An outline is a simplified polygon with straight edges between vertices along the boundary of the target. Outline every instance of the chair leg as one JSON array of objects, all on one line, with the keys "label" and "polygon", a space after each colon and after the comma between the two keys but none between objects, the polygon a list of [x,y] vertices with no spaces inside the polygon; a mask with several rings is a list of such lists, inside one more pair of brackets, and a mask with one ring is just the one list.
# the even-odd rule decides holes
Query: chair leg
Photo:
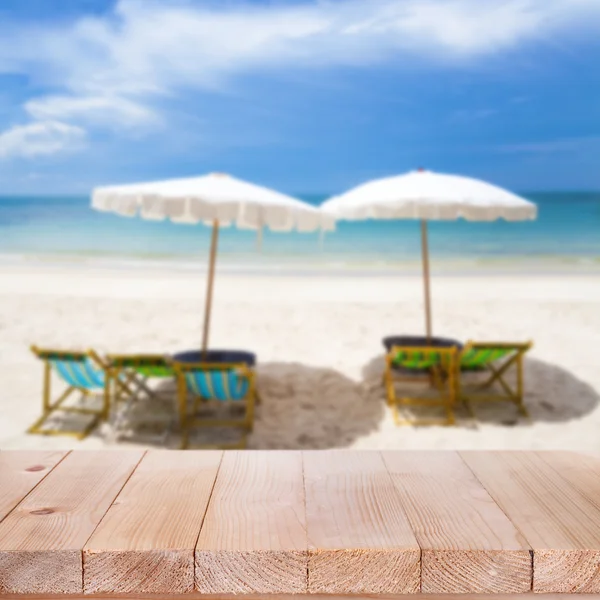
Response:
[{"label": "chair leg", "polygon": [[[53,404],[50,400],[50,370],[47,368],[44,379],[43,402],[43,411],[41,416],[27,429],[27,433],[50,436],[53,435],[64,435],[74,437],[81,439],[85,438],[98,423],[98,416],[89,408],[87,414],[84,409],[63,408],[62,405],[71,395],[77,389],[73,387],[68,387],[58,399]],[[83,431],[79,430],[75,431],[58,429],[49,429],[42,427],[47,419],[51,416],[53,412],[60,410],[93,415],[94,417]]]},{"label": "chair leg", "polygon": [[245,427],[248,432],[252,431],[254,426],[255,406],[259,401],[259,397],[257,392],[255,375],[252,372],[249,376],[249,381],[248,396],[246,401],[245,414]]},{"label": "chair leg", "polygon": [[44,365],[44,372],[43,395],[43,413],[47,414],[51,411],[50,400],[51,374],[50,363],[46,361]]},{"label": "chair leg", "polygon": [[[498,368],[488,363],[487,368],[491,375],[487,380],[477,386],[476,390],[482,390],[491,389],[495,382],[501,387],[504,393],[497,392],[495,396],[492,392],[489,396],[478,398],[477,392],[470,394],[465,394],[458,388],[457,398],[465,403],[472,417],[475,418],[474,412],[471,403],[478,400],[483,401],[507,401],[515,404],[520,415],[529,418],[529,413],[523,402],[524,392],[523,362],[525,350],[520,350],[514,355]],[[503,378],[513,365],[516,371],[516,390]]]},{"label": "chair leg", "polygon": [[178,403],[179,419],[181,434],[181,441],[180,448],[185,450],[188,446],[189,436],[188,428],[187,409],[187,387],[183,375],[179,374],[177,381],[177,391]]},{"label": "chair leg", "polygon": [[[107,389],[108,373],[107,373],[104,387],[102,391],[102,405],[100,409],[88,406],[85,401],[89,397],[98,395],[98,389],[92,390],[69,385],[63,393],[53,403],[51,399],[51,391],[52,369],[49,361],[44,359],[44,366],[42,400],[42,415],[27,429],[27,433],[45,435],[64,435],[73,436],[79,439],[84,439],[100,422],[108,417],[108,407],[109,397]],[[91,419],[83,429],[73,430],[60,429],[44,427],[45,423],[55,411],[78,414],[91,417]],[[81,398],[74,404],[67,406],[62,405],[76,390],[81,394]]]},{"label": "chair leg", "polygon": [[399,407],[400,401],[393,403],[392,408],[392,414],[395,425],[398,426],[411,425],[412,423],[407,419],[402,418]]},{"label": "chair leg", "polygon": [[[446,375],[444,384],[443,382],[441,387],[447,387],[446,406],[446,412],[448,425],[455,425],[454,407],[456,399],[455,392],[456,388],[455,379],[456,375],[454,366],[451,366]],[[441,393],[444,393],[443,389]]]},{"label": "chair leg", "polygon": [[[401,398],[397,397],[393,384],[393,380],[386,369],[386,376],[388,384],[392,382],[388,389],[388,404],[391,403],[393,419],[396,425],[455,425],[456,421],[454,411],[457,395],[457,379],[453,366],[447,371],[440,367],[431,369],[427,376],[431,387],[437,390],[438,397],[430,400],[406,397]],[[416,419],[402,418],[399,406],[409,406],[416,405],[441,408],[445,414],[445,418],[433,419]]]},{"label": "chair leg", "polygon": [[519,411],[522,416],[529,418],[529,413],[523,402],[524,394],[524,381],[523,366],[524,354],[525,353],[521,352],[518,357],[517,364],[517,385],[518,407]]},{"label": "chair leg", "polygon": [[45,412],[27,429],[27,433],[32,434],[36,434],[49,435],[48,431],[41,428],[41,427],[46,420],[51,414]]},{"label": "chair leg", "polygon": [[59,435],[74,437],[81,440],[87,437],[91,432],[100,422],[100,415],[98,414],[94,416],[83,430],[76,431],[59,429],[47,429],[43,427],[45,421],[49,418],[53,411],[49,412],[51,413],[44,414],[27,429],[27,433],[50,436]]},{"label": "chair leg", "polygon": [[254,419],[254,407],[255,401],[254,394],[251,393],[247,401],[246,409],[245,426],[246,430],[250,432],[253,431]]},{"label": "chair leg", "polygon": [[[245,398],[238,400],[227,391],[227,398],[212,397],[208,399],[202,396],[198,390],[189,389],[194,401],[190,411],[188,411],[188,388],[184,373],[180,372],[177,379],[178,393],[178,403],[181,431],[181,449],[195,448],[243,449],[247,447],[247,439],[254,426],[255,407],[260,401],[260,397],[256,388],[255,374],[246,368],[245,373],[248,383]],[[216,427],[230,428],[242,431],[239,440],[234,443],[204,445],[200,446],[194,444],[194,439],[190,444],[190,435],[194,429],[211,428]],[[200,404],[204,410],[214,404],[220,405],[220,409],[243,409],[243,415],[231,414],[226,418],[220,418],[219,414],[214,415],[210,418],[206,418],[203,414],[199,414]]]},{"label": "chair leg", "polygon": [[386,390],[386,398],[388,406],[392,408],[397,404],[395,392],[393,376],[389,359],[386,363],[386,369],[384,373],[384,383]]},{"label": "chair leg", "polygon": [[111,387],[113,375],[112,369],[106,372],[104,391],[103,406],[103,410],[102,421],[108,422],[110,414],[111,402]]}]

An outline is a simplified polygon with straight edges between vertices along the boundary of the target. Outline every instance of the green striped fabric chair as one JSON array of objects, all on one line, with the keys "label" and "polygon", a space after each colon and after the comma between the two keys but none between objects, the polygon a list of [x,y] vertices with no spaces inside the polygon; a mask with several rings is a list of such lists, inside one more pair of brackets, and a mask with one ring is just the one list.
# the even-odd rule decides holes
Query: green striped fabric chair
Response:
[{"label": "green striped fabric chair", "polygon": [[[190,431],[195,428],[218,427],[229,427],[242,429],[242,434],[239,441],[233,444],[214,444],[194,447],[245,448],[247,440],[247,433],[252,430],[254,417],[254,407],[256,400],[255,377],[254,371],[245,364],[203,363],[195,363],[173,362],[177,376],[180,419],[182,434],[182,448],[188,448]],[[199,417],[198,411],[211,407],[223,407],[227,404],[229,409],[242,408],[242,416],[222,419]],[[191,415],[188,409],[188,396],[193,398]]]},{"label": "green striped fabric chair", "polygon": [[[108,354],[107,359],[111,401],[110,432],[112,441],[117,441],[126,429],[130,429],[135,424],[161,421],[165,421],[164,414],[148,414],[150,411],[142,411],[141,418],[135,415],[133,408],[138,401],[146,399],[155,399],[160,395],[160,391],[150,387],[149,380],[163,379],[175,379],[175,370],[169,358],[159,354]],[[159,441],[166,441],[172,423],[176,415],[173,415],[158,435]],[[120,382],[124,383],[131,390],[130,394],[117,395],[115,387]]]},{"label": "green striped fabric chair", "polygon": [[431,348],[427,347],[419,348],[402,348],[396,347],[392,357],[392,364],[396,367],[412,371],[426,371],[443,364],[447,355],[438,348]]},{"label": "green striped fabric chair", "polygon": [[[44,362],[43,405],[42,416],[28,429],[29,433],[49,435],[71,435],[81,439],[87,436],[100,420],[105,419],[108,413],[109,401],[108,389],[106,385],[106,366],[100,357],[92,350],[85,352],[73,352],[40,348],[32,346],[31,351]],[[73,430],[45,426],[47,420],[58,411],[85,415],[93,417],[83,429]],[[102,396],[101,407],[92,407],[84,402],[79,405],[70,405],[64,404],[75,392],[79,392],[83,400],[94,396]],[[57,399],[51,400],[51,385],[52,373],[58,376],[67,387]]]},{"label": "green striped fabric chair", "polygon": [[[454,408],[456,397],[456,378],[458,349],[454,347],[407,347],[393,346],[388,353],[386,359],[385,381],[388,405],[392,408],[394,419],[397,425],[409,424],[414,425],[436,424],[451,425],[455,423]],[[404,414],[410,406],[441,407],[445,413],[445,419],[416,419]],[[396,389],[396,383],[407,383],[416,381],[428,384],[427,395],[417,395],[416,391],[399,395]]]},{"label": "green striped fabric chair", "polygon": [[[460,400],[464,401],[473,413],[471,402],[480,401],[509,401],[514,403],[523,416],[529,416],[523,401],[524,389],[523,366],[525,353],[533,346],[531,342],[523,343],[469,342],[465,345],[458,358],[460,373],[457,379],[457,396]],[[478,372],[486,373],[484,379],[473,386],[466,383],[469,372]],[[514,379],[509,382],[508,377],[512,372]]]},{"label": "green striped fabric chair", "polygon": [[126,382],[138,392],[142,392],[149,396],[154,396],[154,391],[148,387],[147,382],[150,379],[157,379],[171,378],[175,377],[175,370],[169,358],[163,355],[157,354],[109,354],[107,357],[107,363],[110,373],[111,379],[120,379]]}]

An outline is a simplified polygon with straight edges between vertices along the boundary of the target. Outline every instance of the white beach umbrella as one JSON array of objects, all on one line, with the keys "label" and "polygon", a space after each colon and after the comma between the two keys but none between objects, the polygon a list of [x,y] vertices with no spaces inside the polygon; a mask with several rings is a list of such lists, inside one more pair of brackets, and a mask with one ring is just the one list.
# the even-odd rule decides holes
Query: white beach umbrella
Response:
[{"label": "white beach umbrella", "polygon": [[107,211],[130,217],[138,215],[145,219],[158,220],[168,219],[177,223],[194,223],[202,222],[212,225],[209,270],[207,286],[202,349],[207,350],[219,227],[233,224],[242,229],[259,229],[266,227],[274,231],[290,231],[309,232],[321,229],[333,230],[335,221],[333,217],[310,205],[294,198],[255,184],[245,182],[225,174],[213,173],[201,177],[97,188],[92,192],[92,207],[101,211]]},{"label": "white beach umbrella", "polygon": [[339,219],[355,220],[376,219],[421,219],[422,249],[427,337],[431,338],[431,313],[427,227],[427,220],[455,220],[462,218],[471,221],[493,221],[501,218],[509,221],[534,220],[538,214],[536,205],[510,192],[480,180],[454,175],[435,173],[421,169],[406,174],[375,180],[361,185],[341,195],[333,197],[321,205],[323,210]]}]

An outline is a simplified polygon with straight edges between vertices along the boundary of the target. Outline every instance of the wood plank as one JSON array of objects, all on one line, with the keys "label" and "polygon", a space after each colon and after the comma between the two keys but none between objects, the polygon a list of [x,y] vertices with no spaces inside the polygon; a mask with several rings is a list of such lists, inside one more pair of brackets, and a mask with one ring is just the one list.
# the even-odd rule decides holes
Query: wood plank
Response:
[{"label": "wood plank", "polygon": [[291,451],[238,451],[225,453],[196,548],[196,588],[201,592],[214,594],[225,593],[243,594],[254,593],[302,593],[307,591],[307,544],[305,522],[305,511],[301,453]]},{"label": "wood plank", "polygon": [[144,453],[133,452],[71,452],[0,524],[0,593],[36,593],[40,594],[57,593],[83,593],[82,548]]},{"label": "wood plank", "polygon": [[28,451],[14,451],[10,450],[0,452],[0,522],[17,506],[22,499],[34,489],[68,453],[64,451],[42,451],[38,450]]},{"label": "wood plank", "polygon": [[420,452],[383,452],[383,458],[399,493],[414,533],[422,550],[422,569],[421,592],[426,593],[524,593],[532,590],[532,560],[527,542],[486,491],[457,453],[444,451]]},{"label": "wood plank", "polygon": [[303,452],[309,556],[309,592],[338,594],[385,593],[414,593],[420,590],[420,549],[406,517],[398,495],[380,454],[372,451],[356,451],[351,453],[336,451]]},{"label": "wood plank", "polygon": [[594,457],[573,452],[555,451],[544,451],[535,453],[556,471],[593,504],[600,508],[600,459]]},{"label": "wood plank", "polygon": [[[542,595],[531,593],[524,594],[437,594],[404,594],[356,595],[294,594],[256,595],[250,596],[254,600],[375,600],[437,600],[572,600],[574,595],[564,594],[546,594]],[[133,594],[124,596],[113,594],[100,594],[92,596],[82,595],[75,595],[67,596],[68,600],[130,600],[239,600],[239,595],[206,595],[199,592],[193,592],[183,596],[176,594]],[[65,600],[65,596],[53,595],[7,595],[2,597],[3,600]],[[578,594],[575,600],[600,600],[600,594]]]},{"label": "wood plank", "polygon": [[498,504],[523,534],[534,551],[533,591],[545,593],[600,593],[600,510],[581,493],[572,486],[541,458],[533,453],[521,452],[462,452],[462,457]]},{"label": "wood plank", "polygon": [[222,456],[222,451],[193,452],[165,450],[150,452],[145,456],[109,510],[84,548],[84,593],[187,593],[194,590],[194,551]]}]

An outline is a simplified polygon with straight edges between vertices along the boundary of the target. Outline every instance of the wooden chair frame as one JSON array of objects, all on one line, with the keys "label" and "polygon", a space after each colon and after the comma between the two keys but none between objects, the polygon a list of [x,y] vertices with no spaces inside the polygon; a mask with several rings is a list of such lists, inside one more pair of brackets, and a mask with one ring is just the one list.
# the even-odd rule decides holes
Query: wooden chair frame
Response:
[{"label": "wooden chair frame", "polygon": [[[384,375],[384,379],[387,395],[387,401],[392,410],[396,425],[455,425],[454,407],[456,402],[456,370],[458,351],[455,347],[445,348],[426,346],[428,347],[407,347],[393,346],[386,356],[386,369]],[[431,358],[433,354],[441,356],[440,362],[428,368],[421,374],[401,374],[394,368],[396,356],[401,352],[411,355],[419,355],[426,358]],[[397,396],[394,383],[398,381],[407,382],[428,382],[431,386],[438,391],[438,398],[421,398],[411,395]],[[440,407],[444,409],[446,414],[446,419],[410,419],[402,416],[399,409],[403,406],[423,406]]]},{"label": "wooden chair frame", "polygon": [[[498,360],[483,364],[481,369],[489,375],[483,382],[468,387],[463,385],[462,380],[464,376],[460,371],[456,380],[456,397],[465,403],[471,414],[474,418],[472,403],[476,402],[501,401],[508,401],[514,403],[521,415],[528,418],[529,414],[523,402],[524,390],[523,364],[525,354],[532,346],[532,342],[520,343],[503,342],[499,343],[489,342],[477,342],[469,341],[458,356],[458,368],[460,369],[461,356],[472,349],[480,349],[487,350],[502,349],[513,351],[510,355]],[[516,369],[516,388],[511,386],[504,377],[511,369]],[[494,393],[491,389],[494,383],[498,383],[504,392]]]},{"label": "wooden chair frame", "polygon": [[[169,377],[176,378],[175,370],[169,357],[161,354],[110,354],[106,356],[107,366],[107,384],[112,392],[108,395],[115,400],[111,403],[110,412],[110,420],[113,439],[118,437],[120,428],[132,406],[144,394],[150,398],[155,398],[157,393],[148,386],[148,380],[154,377],[164,378]],[[131,389],[132,393],[126,396],[117,397],[115,387],[119,380]],[[159,375],[150,374],[146,376],[137,370],[144,367],[149,368],[155,367],[159,369],[164,369],[169,374]],[[124,405],[119,412],[119,401],[123,401]],[[168,435],[168,428],[165,435],[163,438]]]},{"label": "wooden chair frame", "polygon": [[[70,351],[41,348],[34,345],[30,349],[36,356],[44,362],[44,372],[42,404],[43,408],[42,415],[28,428],[27,432],[32,434],[51,435],[66,435],[73,436],[80,440],[85,438],[101,421],[108,418],[110,402],[110,394],[107,373],[108,365],[94,350],[80,351]],[[49,358],[66,359],[70,358],[89,359],[105,374],[105,383],[102,390],[103,401],[100,409],[77,406],[64,406],[64,402],[77,390],[85,397],[96,395],[92,390],[67,384],[67,389],[55,400],[51,401],[51,373],[52,369]],[[90,422],[83,430],[72,430],[49,428],[42,427],[47,419],[56,411],[93,416]],[[131,393],[130,389],[125,383],[120,382],[117,391],[118,395]]]},{"label": "wooden chair frame", "polygon": [[[189,363],[173,362],[174,367],[177,377],[178,402],[182,435],[181,449],[189,448],[189,438],[190,430],[195,427],[233,427],[242,429],[242,435],[239,442],[232,444],[192,446],[196,448],[236,449],[242,449],[246,447],[248,433],[252,431],[253,427],[256,396],[255,371],[243,363]],[[195,371],[227,371],[235,370],[248,381],[248,388],[245,398],[238,400],[211,400],[195,394],[192,409],[192,415],[188,415],[188,386],[185,379],[185,373]],[[240,419],[206,419],[196,417],[199,406],[222,406],[225,402],[245,407],[244,416]]]}]

